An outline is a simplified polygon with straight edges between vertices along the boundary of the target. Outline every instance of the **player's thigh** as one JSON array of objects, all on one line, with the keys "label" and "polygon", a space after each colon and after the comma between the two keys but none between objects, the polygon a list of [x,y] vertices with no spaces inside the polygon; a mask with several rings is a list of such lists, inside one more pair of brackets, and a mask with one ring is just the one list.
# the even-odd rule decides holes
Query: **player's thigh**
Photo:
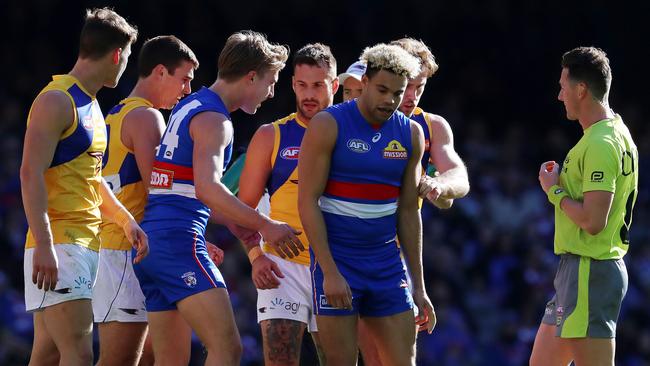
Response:
[{"label": "player's thigh", "polygon": [[392,315],[379,317],[364,317],[364,321],[369,331],[376,342],[382,364],[397,365],[414,365],[415,361],[415,349],[416,329],[414,323],[413,309]]},{"label": "player's thigh", "polygon": [[47,330],[58,349],[61,355],[61,362],[67,359],[68,355],[73,355],[82,359],[92,358],[92,341],[93,319],[91,301],[90,299],[78,299],[57,304],[48,307],[43,311],[44,315],[43,319]]},{"label": "player's thigh", "polygon": [[365,322],[365,318],[360,318],[359,321],[357,330],[358,334],[357,338],[360,352],[363,359],[365,365],[382,365],[379,357],[379,353],[377,344],[374,338],[372,333],[369,329]]},{"label": "player's thigh", "polygon": [[228,294],[226,288],[214,288],[188,297],[178,302],[177,305],[179,311],[190,326],[193,329],[209,351],[224,352],[235,352],[242,349],[237,327],[235,323],[234,316]]},{"label": "player's thigh", "polygon": [[562,340],[567,342],[570,346],[572,353],[575,366],[614,366],[615,346],[615,338],[582,338],[580,339],[568,339]]},{"label": "player's thigh", "polygon": [[156,311],[148,312],[149,326],[149,334],[152,343],[154,356],[156,360],[156,365],[185,365],[189,363],[191,350],[191,335],[192,331],[189,325],[177,310],[170,310],[166,311]]},{"label": "player's thigh", "polygon": [[107,322],[97,324],[99,336],[100,349],[98,366],[121,365],[137,365],[141,356],[147,331],[147,323],[139,322]]},{"label": "player's thigh", "polygon": [[50,365],[54,366],[59,364],[59,352],[51,336],[48,332],[44,320],[44,311],[38,311],[33,314],[34,322],[34,340],[29,364],[33,366],[38,365],[46,366]]},{"label": "player's thigh", "polygon": [[290,319],[267,319],[261,321],[260,324],[262,334],[265,365],[298,365],[300,358],[300,354],[303,336],[306,327],[306,323]]},{"label": "player's thigh", "polygon": [[327,365],[356,365],[358,352],[357,343],[357,326],[358,314],[350,315],[317,315],[316,318],[318,329],[318,334],[319,342],[322,348],[324,357]]},{"label": "player's thigh", "polygon": [[549,324],[541,323],[536,335],[529,363],[532,366],[567,366],[571,361],[572,357],[569,345],[566,340],[556,336],[557,327]]}]

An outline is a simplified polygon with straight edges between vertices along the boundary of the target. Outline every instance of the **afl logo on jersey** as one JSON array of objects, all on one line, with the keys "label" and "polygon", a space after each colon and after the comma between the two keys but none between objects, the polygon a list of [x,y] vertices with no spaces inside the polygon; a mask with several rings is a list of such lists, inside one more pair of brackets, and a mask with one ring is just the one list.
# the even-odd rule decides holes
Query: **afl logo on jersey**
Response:
[{"label": "afl logo on jersey", "polygon": [[347,147],[352,151],[358,153],[366,153],[371,150],[370,149],[370,145],[364,141],[359,139],[351,139],[347,141]]},{"label": "afl logo on jersey", "polygon": [[82,126],[87,130],[88,130],[92,131],[94,126],[92,115],[86,115],[82,120]]},{"label": "afl logo on jersey", "polygon": [[300,147],[292,146],[291,147],[287,147],[282,150],[280,154],[281,158],[288,160],[297,160],[299,157]]}]

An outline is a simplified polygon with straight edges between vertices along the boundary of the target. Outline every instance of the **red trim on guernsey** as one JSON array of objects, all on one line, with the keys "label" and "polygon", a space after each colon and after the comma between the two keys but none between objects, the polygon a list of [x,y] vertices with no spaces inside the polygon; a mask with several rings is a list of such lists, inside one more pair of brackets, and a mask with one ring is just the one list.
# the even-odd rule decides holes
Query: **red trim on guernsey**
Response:
[{"label": "red trim on guernsey", "polygon": [[174,179],[187,180],[193,181],[193,167],[187,167],[180,165],[168,163],[158,161],[154,161],[153,167],[174,172],[173,177]]},{"label": "red trim on guernsey", "polygon": [[197,234],[194,234],[193,253],[195,259],[197,263],[212,285],[213,285],[214,289],[218,287],[200,261],[197,256],[196,252],[196,248],[197,238],[198,240]]},{"label": "red trim on guernsey", "polygon": [[354,199],[377,200],[397,199],[399,196],[400,188],[395,186],[383,184],[354,183],[329,180],[325,189],[325,193],[335,196]]}]

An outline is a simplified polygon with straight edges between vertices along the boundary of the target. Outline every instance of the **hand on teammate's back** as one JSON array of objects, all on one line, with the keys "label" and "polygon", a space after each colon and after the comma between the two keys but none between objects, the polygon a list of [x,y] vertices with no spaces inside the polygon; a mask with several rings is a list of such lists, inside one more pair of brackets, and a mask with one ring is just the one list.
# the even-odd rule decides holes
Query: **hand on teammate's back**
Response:
[{"label": "hand on teammate's back", "polygon": [[123,229],[126,236],[129,241],[136,250],[136,255],[133,261],[135,263],[139,263],[147,255],[149,251],[148,242],[148,238],[146,234],[137,223],[135,220],[129,220],[129,222],[124,225]]},{"label": "hand on teammate's back", "polygon": [[32,282],[37,285],[38,289],[42,289],[46,291],[50,290],[54,290],[58,281],[58,259],[53,244],[48,245],[38,245],[34,248],[33,261]]},{"label": "hand on teammate's back", "polygon": [[272,259],[265,255],[262,255],[253,261],[252,266],[252,278],[254,283],[257,288],[263,290],[276,288],[280,286],[279,278],[284,278],[284,275],[279,268],[277,264]]},{"label": "hand on teammate's back", "polygon": [[302,233],[283,222],[269,219],[260,231],[265,242],[273,247],[278,254],[283,258],[287,257],[292,258],[300,254],[300,252],[305,250],[305,247],[297,236]]}]

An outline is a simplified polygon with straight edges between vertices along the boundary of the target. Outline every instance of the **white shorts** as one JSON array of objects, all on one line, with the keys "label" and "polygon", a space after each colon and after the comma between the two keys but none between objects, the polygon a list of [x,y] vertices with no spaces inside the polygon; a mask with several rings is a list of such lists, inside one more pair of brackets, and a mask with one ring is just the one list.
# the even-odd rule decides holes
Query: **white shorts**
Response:
[{"label": "white shorts", "polygon": [[258,289],[258,297],[257,301],[258,315],[258,323],[264,320],[275,319],[288,319],[302,322],[307,324],[307,328],[309,332],[317,332],[316,320],[313,311],[311,277],[309,266],[285,260],[277,256],[267,253],[266,255],[276,263],[285,277],[279,279],[280,283],[279,287],[275,289],[262,290]]},{"label": "white shorts", "polygon": [[35,248],[29,248],[25,250],[24,261],[24,281],[26,310],[29,312],[42,310],[47,307],[68,301],[80,299],[91,299],[93,284],[97,275],[98,253],[85,247],[75,244],[55,244],[54,248],[58,261],[58,281],[54,291],[47,291],[40,289],[32,282],[33,264],[33,255]]},{"label": "white shorts", "polygon": [[131,250],[123,250],[101,249],[97,279],[93,292],[92,304],[95,323],[113,322],[148,322],[145,308],[145,298],[133,270]]}]

